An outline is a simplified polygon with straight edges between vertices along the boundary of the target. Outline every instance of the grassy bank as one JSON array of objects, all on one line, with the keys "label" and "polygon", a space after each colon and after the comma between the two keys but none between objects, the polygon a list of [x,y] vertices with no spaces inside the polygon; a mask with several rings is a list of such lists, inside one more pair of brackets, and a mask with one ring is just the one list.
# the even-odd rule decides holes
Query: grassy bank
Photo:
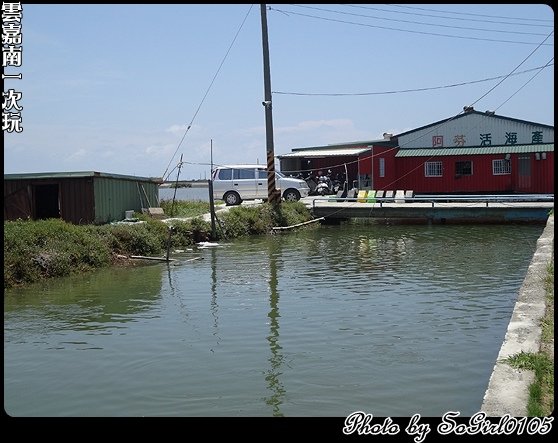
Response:
[{"label": "grassy bank", "polygon": [[[144,223],[113,224],[100,226],[88,225],[78,226],[55,219],[35,221],[4,221],[4,289],[39,281],[43,279],[64,276],[121,263],[119,256],[139,255],[150,256],[162,256],[166,250],[168,237],[168,225],[161,221],[139,216]],[[291,225],[307,221],[313,218],[302,202],[282,203],[276,213],[269,204],[244,207],[236,207],[219,216],[219,226],[215,239],[211,239],[211,225],[200,218],[173,222],[173,233],[171,237],[171,248],[187,247],[202,241],[228,239],[246,235],[260,235],[270,233],[272,227]],[[185,217],[192,217],[191,207],[196,206],[196,211],[201,210],[197,201],[192,205],[175,202],[176,216]]]},{"label": "grassy bank", "polygon": [[[198,201],[186,201],[178,200],[173,203],[172,200],[160,200],[160,207],[163,208],[165,214],[170,217],[196,217],[210,212],[210,207],[208,202]],[[219,202],[215,202],[215,206],[225,204],[221,201]]]}]

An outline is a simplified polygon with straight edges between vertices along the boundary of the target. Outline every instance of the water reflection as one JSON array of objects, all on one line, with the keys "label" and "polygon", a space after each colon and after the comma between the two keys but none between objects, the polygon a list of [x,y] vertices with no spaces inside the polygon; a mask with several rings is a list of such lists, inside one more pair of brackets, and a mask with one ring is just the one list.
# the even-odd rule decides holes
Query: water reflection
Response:
[{"label": "water reflection", "polygon": [[[410,280],[419,285],[430,288],[430,292],[445,291],[450,290],[455,293],[475,293],[485,287],[488,279],[500,278],[493,275],[514,275],[515,269],[523,263],[523,256],[509,254],[510,243],[524,242],[521,247],[529,250],[531,255],[537,246],[528,238],[522,239],[517,236],[517,230],[523,227],[510,225],[469,225],[435,226],[397,225],[388,226],[366,225],[357,224],[360,228],[355,230],[355,235],[336,235],[338,231],[347,230],[347,226],[334,226],[322,227],[313,242],[308,244],[309,257],[315,264],[312,274],[319,275],[321,267],[347,274],[349,278],[356,280],[360,278],[376,278],[384,284],[397,285],[398,280]],[[528,229],[539,229],[535,226]],[[459,271],[467,268],[467,272]]]},{"label": "water reflection", "polygon": [[266,337],[269,344],[271,354],[268,360],[270,364],[270,368],[266,373],[265,379],[271,395],[265,398],[266,404],[272,407],[274,416],[283,416],[280,408],[286,392],[284,387],[280,379],[283,360],[282,348],[279,342],[279,320],[280,316],[279,309],[279,299],[277,269],[277,259],[276,257],[280,250],[277,242],[268,241],[269,263],[269,293],[270,309],[268,313],[269,323],[269,335]]},{"label": "water reflection", "polygon": [[329,226],[272,237],[263,236],[234,240],[220,248],[195,251],[204,260],[188,261],[192,254],[173,264],[156,264],[135,269],[110,270],[8,293],[5,298],[5,404],[13,415],[244,416],[342,416],[358,409],[371,411],[377,416],[404,416],[410,413],[435,416],[449,410],[460,410],[464,416],[479,407],[511,314],[515,297],[531,258],[540,228],[523,227],[393,226]]},{"label": "water reflection", "polygon": [[116,333],[125,333],[125,323],[138,321],[139,318],[157,318],[157,313],[153,309],[160,298],[162,273],[158,266],[147,266],[135,269],[108,269],[82,276],[74,276],[48,281],[23,289],[10,290],[5,295],[4,311],[6,322],[4,332],[14,340],[24,344],[28,339],[42,341],[36,337],[44,336],[56,333],[63,338],[50,348],[63,349],[68,345],[77,346],[83,349],[94,349],[98,347],[82,340],[63,340],[66,335],[72,336],[75,331],[82,331],[85,336],[110,335]]},{"label": "water reflection", "polygon": [[217,287],[218,283],[217,274],[217,253],[216,249],[212,248],[210,252],[211,270],[211,290],[210,309],[213,320],[213,331],[212,335],[215,337],[217,347],[220,343],[221,339],[219,335],[219,306],[217,300]]}]

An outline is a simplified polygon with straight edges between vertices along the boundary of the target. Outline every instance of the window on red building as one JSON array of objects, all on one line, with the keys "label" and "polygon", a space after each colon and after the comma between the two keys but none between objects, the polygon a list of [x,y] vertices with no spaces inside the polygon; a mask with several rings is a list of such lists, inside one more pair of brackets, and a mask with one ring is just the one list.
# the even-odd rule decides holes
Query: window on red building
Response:
[{"label": "window on red building", "polygon": [[458,175],[472,175],[473,173],[473,168],[472,161],[459,161],[455,163],[455,174]]},{"label": "window on red building", "polygon": [[434,162],[426,162],[424,163],[425,169],[425,177],[441,177],[442,175],[442,162],[440,161],[436,161]]},{"label": "window on red building", "polygon": [[493,160],[492,163],[493,175],[498,175],[511,174],[511,164],[510,160],[503,159],[499,159],[497,160]]}]

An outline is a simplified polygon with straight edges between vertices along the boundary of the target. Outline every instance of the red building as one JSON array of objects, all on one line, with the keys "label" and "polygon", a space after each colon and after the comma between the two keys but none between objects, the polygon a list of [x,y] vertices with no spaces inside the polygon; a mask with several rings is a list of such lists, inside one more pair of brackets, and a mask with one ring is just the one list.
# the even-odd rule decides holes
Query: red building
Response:
[{"label": "red building", "polygon": [[[384,133],[384,139],[358,143],[359,151],[355,153],[349,163],[357,183],[357,187],[378,190],[412,190],[415,194],[490,193],[554,193],[554,130],[552,126],[496,115],[492,112],[479,112],[468,106],[462,114],[393,136]],[[312,152],[316,157],[321,150],[320,167],[337,164],[336,159],[327,156],[327,150],[339,149],[340,144],[320,148],[312,147]],[[304,156],[305,149],[299,148],[296,155],[302,165],[306,160]]]},{"label": "red building", "polygon": [[315,176],[320,170],[325,173],[330,169],[334,177],[340,174],[347,174],[349,186],[354,185],[360,188],[369,187],[372,173],[372,160],[371,153],[374,148],[386,148],[392,151],[397,145],[397,141],[392,139],[392,134],[385,134],[384,139],[378,140],[344,143],[293,149],[291,153],[276,156],[280,161],[280,170],[287,175],[296,175],[300,173],[304,176],[310,174]]}]

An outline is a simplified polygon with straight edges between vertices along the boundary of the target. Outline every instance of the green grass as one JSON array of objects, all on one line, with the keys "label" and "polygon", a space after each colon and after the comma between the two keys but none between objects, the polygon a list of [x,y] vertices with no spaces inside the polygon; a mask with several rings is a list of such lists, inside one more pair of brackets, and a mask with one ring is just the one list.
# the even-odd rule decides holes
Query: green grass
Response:
[{"label": "green grass", "polygon": [[527,408],[527,415],[532,417],[535,416],[549,416],[553,409],[553,399],[551,400],[552,405],[548,404],[548,399],[544,397],[550,392],[554,392],[554,361],[545,353],[525,353],[523,351],[504,360],[511,366],[520,369],[534,371],[535,375],[535,381],[529,386],[529,398]]},{"label": "green grass", "polygon": [[163,208],[165,215],[169,217],[196,217],[210,212],[209,202],[197,201],[190,201],[176,200],[173,205],[172,200],[160,200],[160,207]]},{"label": "green grass", "polygon": [[550,343],[554,338],[554,266],[552,261],[548,266],[546,276],[544,281],[546,294],[546,299],[547,309],[541,323],[542,329],[542,339],[543,343]]}]

